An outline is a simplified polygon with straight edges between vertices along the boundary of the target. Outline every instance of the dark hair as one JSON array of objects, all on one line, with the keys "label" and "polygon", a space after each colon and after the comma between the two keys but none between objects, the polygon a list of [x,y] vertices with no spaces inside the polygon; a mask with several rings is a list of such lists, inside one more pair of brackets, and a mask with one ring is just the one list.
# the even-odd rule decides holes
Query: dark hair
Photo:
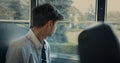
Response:
[{"label": "dark hair", "polygon": [[55,7],[50,4],[47,3],[42,5],[36,6],[37,7],[33,8],[32,13],[32,18],[33,26],[38,26],[42,27],[43,26],[50,20],[54,21],[54,22],[58,20],[62,20],[63,18],[63,17],[60,13]]}]

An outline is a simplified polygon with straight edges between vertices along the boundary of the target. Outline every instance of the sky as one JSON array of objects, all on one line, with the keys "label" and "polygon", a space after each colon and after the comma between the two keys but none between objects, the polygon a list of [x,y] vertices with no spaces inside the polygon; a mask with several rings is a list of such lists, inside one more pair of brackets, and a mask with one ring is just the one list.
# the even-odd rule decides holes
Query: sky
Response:
[{"label": "sky", "polygon": [[[96,0],[73,0],[73,2],[72,6],[74,6],[84,13],[87,12],[91,4],[92,4],[95,9],[95,6]],[[120,0],[108,0],[107,3],[108,1],[107,5],[108,9],[107,7],[107,11],[120,11]]]}]

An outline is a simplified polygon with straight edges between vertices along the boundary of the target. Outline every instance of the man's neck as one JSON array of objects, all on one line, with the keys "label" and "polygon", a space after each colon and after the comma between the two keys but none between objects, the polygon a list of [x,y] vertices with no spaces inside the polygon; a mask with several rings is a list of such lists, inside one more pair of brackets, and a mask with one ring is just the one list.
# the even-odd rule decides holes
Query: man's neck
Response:
[{"label": "man's neck", "polygon": [[46,39],[46,36],[44,30],[45,29],[39,28],[41,29],[35,28],[33,29],[32,29],[35,35],[42,44],[43,41],[45,37]]}]

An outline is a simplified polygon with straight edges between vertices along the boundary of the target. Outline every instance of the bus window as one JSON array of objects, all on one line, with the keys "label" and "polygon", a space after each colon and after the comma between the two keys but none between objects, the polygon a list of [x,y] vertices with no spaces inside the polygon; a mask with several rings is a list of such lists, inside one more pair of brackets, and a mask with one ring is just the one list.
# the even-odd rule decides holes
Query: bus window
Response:
[{"label": "bus window", "polygon": [[[96,24],[96,19],[95,8],[96,0],[38,0],[36,1],[39,6],[39,4],[48,3],[52,3],[63,15],[65,19],[63,21],[59,21],[57,24],[57,28],[55,33],[52,37],[48,37],[48,39],[47,39],[51,46],[51,49],[52,63],[77,63],[79,59],[78,60],[77,49],[78,37],[79,33],[88,27],[89,25]],[[31,18],[30,17],[30,9],[31,7],[30,0],[10,0],[8,1],[4,0],[0,0],[0,9],[1,7],[0,14],[0,30],[5,31],[5,35],[2,36],[4,36],[10,38],[6,40],[10,40],[20,37],[22,35],[26,34],[29,28],[29,22]],[[0,34],[2,34],[1,32]]]},{"label": "bus window", "polygon": [[78,61],[77,49],[78,37],[79,33],[84,30],[84,29],[90,25],[94,24],[96,23],[95,18],[96,20],[95,15],[95,8],[96,0],[39,0],[40,2],[39,4],[47,3],[51,3],[63,14],[64,18],[64,20],[63,21],[59,21],[57,24],[57,28],[55,33],[52,37],[48,37],[48,39],[47,39],[51,46],[51,50],[52,62],[55,63],[77,63]]},{"label": "bus window", "polygon": [[0,10],[1,8],[0,13],[0,20],[29,20],[30,19],[29,14],[30,16],[30,0],[23,0],[25,1],[21,0],[8,0],[10,1],[4,0],[0,0]]},{"label": "bus window", "polygon": [[[26,34],[29,28],[29,24],[30,18],[31,8],[30,10],[31,6],[30,2],[32,1],[29,0],[23,0],[25,1],[21,0],[8,0],[10,1],[6,0],[0,0],[0,10],[1,8],[0,13],[0,31],[1,33],[0,34],[6,38],[8,38],[5,40],[9,41],[10,38],[11,40],[17,37],[21,37],[20,36],[25,34],[25,32]],[[2,32],[4,32],[4,36],[3,33]]]},{"label": "bus window", "polygon": [[8,48],[8,44],[7,46],[8,42],[9,42],[14,39],[19,37],[27,33],[28,29],[29,29],[30,13],[31,10],[30,9],[31,7],[30,0],[0,0],[0,63],[5,63],[6,53]]},{"label": "bus window", "polygon": [[120,2],[119,0],[108,0],[107,3],[107,9],[106,22],[112,26],[115,31],[117,36],[118,36],[118,37],[120,41],[120,7],[118,6],[120,6],[119,2]]}]

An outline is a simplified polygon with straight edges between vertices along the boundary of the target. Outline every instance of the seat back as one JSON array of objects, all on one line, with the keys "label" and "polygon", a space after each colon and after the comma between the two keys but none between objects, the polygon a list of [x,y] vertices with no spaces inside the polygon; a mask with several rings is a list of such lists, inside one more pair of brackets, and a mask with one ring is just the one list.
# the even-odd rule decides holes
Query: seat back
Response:
[{"label": "seat back", "polygon": [[29,28],[25,27],[18,26],[18,24],[16,23],[10,23],[4,22],[6,23],[2,22],[0,24],[0,63],[5,63],[7,50],[9,45],[9,42],[12,40],[25,34],[28,32]]},{"label": "seat back", "polygon": [[7,37],[4,35],[6,35],[6,31],[7,31],[5,27],[4,29],[4,27],[0,22],[0,63],[5,63],[6,57],[6,55],[8,47],[6,44],[7,40]]},{"label": "seat back", "polygon": [[80,59],[81,63],[120,63],[119,60],[119,44],[118,40],[115,35],[110,26],[106,24],[100,24],[98,25],[97,25],[93,27],[89,28],[85,30],[81,33],[80,34],[78,40],[78,49],[80,57]]}]

